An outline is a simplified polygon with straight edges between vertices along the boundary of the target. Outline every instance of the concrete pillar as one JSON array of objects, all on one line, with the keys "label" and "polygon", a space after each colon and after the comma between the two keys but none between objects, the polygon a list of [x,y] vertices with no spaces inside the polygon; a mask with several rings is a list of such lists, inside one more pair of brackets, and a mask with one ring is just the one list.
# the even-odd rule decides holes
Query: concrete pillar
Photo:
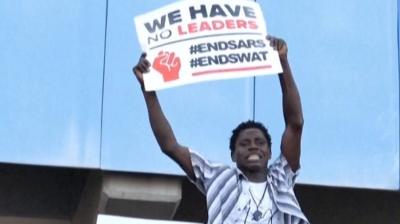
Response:
[{"label": "concrete pillar", "polygon": [[102,176],[101,171],[95,170],[89,172],[84,189],[82,191],[79,203],[77,207],[76,211],[71,220],[72,224],[96,224],[98,214],[100,209],[99,206],[101,197],[102,189]]},{"label": "concrete pillar", "polygon": [[181,200],[182,196],[182,187],[181,178],[170,176],[141,175],[137,174],[108,173],[104,173],[103,176],[102,195],[100,201],[100,213],[113,215],[157,219],[163,219],[167,220],[172,219]]}]

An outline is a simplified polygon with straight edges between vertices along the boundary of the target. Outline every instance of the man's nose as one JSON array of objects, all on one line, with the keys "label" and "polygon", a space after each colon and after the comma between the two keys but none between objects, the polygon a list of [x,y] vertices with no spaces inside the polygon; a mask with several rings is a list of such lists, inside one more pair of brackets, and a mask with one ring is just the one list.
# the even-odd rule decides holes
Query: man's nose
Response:
[{"label": "man's nose", "polygon": [[249,147],[248,150],[251,151],[258,150],[258,147],[256,143],[255,142],[251,142]]}]

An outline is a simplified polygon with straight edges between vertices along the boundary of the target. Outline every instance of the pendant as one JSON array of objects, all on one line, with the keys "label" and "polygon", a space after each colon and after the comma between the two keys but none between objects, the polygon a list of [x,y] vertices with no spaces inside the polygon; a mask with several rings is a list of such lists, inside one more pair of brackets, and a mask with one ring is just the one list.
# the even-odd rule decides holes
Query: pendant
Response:
[{"label": "pendant", "polygon": [[253,214],[253,220],[258,221],[261,219],[262,213],[257,209]]}]

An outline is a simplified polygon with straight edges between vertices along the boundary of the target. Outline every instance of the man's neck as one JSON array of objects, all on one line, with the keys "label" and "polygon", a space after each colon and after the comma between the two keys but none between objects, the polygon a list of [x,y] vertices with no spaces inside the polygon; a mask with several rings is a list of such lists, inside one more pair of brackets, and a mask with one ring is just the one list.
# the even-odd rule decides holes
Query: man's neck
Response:
[{"label": "man's neck", "polygon": [[267,170],[259,171],[253,172],[255,171],[243,171],[242,169],[243,174],[247,177],[248,181],[253,182],[263,182],[267,181]]}]

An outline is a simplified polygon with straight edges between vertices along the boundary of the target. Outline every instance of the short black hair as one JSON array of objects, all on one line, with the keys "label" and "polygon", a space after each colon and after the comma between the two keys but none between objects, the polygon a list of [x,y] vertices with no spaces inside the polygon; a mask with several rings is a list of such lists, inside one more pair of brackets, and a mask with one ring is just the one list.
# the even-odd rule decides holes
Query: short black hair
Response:
[{"label": "short black hair", "polygon": [[236,128],[232,130],[232,135],[230,139],[230,143],[229,147],[231,151],[231,153],[233,153],[235,149],[235,144],[239,135],[240,132],[245,129],[252,128],[256,128],[260,130],[264,135],[267,141],[267,143],[270,149],[272,144],[271,137],[268,131],[268,130],[262,123],[254,121],[255,120],[249,120],[239,124]]}]

